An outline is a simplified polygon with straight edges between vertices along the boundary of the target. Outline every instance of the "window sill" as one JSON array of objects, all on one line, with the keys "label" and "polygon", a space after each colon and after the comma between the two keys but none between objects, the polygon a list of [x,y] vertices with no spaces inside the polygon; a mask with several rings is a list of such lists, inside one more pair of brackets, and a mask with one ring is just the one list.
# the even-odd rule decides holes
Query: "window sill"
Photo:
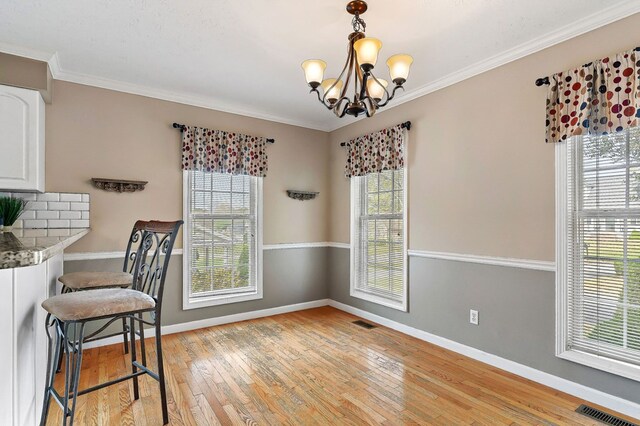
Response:
[{"label": "window sill", "polygon": [[567,350],[557,354],[557,357],[607,372],[631,379],[636,381],[640,381],[640,367],[635,365],[616,360],[595,355],[575,350]]},{"label": "window sill", "polygon": [[374,303],[380,305],[387,307],[405,312],[407,312],[407,307],[406,302],[400,301],[396,301],[389,299],[370,293],[365,292],[352,288],[350,292],[350,296]]},{"label": "window sill", "polygon": [[248,301],[262,299],[263,297],[261,290],[256,292],[237,294],[231,294],[206,297],[186,298],[183,301],[183,310],[187,310],[228,304]]}]

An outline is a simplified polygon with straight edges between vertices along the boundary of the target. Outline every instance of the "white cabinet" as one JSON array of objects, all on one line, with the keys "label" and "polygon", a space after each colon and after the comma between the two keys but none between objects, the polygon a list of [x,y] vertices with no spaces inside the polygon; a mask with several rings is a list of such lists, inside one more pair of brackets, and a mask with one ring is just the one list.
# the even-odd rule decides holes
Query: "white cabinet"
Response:
[{"label": "white cabinet", "polygon": [[0,364],[2,368],[0,383],[0,425],[37,425],[40,419],[43,398],[46,371],[47,341],[45,330],[45,321],[46,313],[41,306],[42,302],[52,294],[58,276],[62,274],[63,254],[61,253],[43,263],[32,266],[0,270],[0,342]]},{"label": "white cabinet", "polygon": [[41,94],[37,91],[8,86],[0,85],[0,191],[32,191],[45,192],[45,107]]}]

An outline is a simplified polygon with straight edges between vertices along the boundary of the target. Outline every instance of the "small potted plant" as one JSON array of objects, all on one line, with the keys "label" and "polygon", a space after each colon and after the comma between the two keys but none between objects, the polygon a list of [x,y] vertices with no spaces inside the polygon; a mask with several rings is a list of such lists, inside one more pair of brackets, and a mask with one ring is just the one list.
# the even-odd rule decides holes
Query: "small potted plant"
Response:
[{"label": "small potted plant", "polygon": [[0,216],[1,216],[3,225],[2,230],[7,232],[12,230],[13,225],[18,218],[24,211],[26,207],[28,202],[20,198],[4,197],[0,197]]}]

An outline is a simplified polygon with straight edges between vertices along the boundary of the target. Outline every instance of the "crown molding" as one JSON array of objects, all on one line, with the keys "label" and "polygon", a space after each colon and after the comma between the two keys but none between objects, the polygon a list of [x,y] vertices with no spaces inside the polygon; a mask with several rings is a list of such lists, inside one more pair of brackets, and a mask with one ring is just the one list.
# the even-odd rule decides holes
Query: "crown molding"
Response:
[{"label": "crown molding", "polygon": [[[581,19],[542,36],[538,37],[495,55],[472,64],[432,82],[409,91],[397,98],[380,113],[394,108],[405,103],[447,87],[527,56],[625,18],[640,12],[640,1],[636,0],[615,5]],[[348,122],[338,121],[327,131],[331,132],[366,118],[362,117]]]},{"label": "crown molding", "polygon": [[0,52],[23,57],[26,58],[50,63],[50,61],[56,53],[49,52],[13,45],[8,43],[0,42]]},{"label": "crown molding", "polygon": [[[29,58],[48,62],[54,79],[111,90],[224,112],[321,131],[330,132],[352,124],[365,117],[345,121],[341,119],[321,124],[307,120],[297,120],[282,116],[270,114],[247,107],[221,101],[212,97],[203,97],[185,93],[181,93],[69,71],[63,69],[57,52],[54,53],[31,49],[0,42],[0,51]],[[635,0],[614,5],[542,36],[475,63],[432,82],[409,91],[395,100],[385,110],[390,109],[506,64],[619,20],[640,12],[640,1]]]}]

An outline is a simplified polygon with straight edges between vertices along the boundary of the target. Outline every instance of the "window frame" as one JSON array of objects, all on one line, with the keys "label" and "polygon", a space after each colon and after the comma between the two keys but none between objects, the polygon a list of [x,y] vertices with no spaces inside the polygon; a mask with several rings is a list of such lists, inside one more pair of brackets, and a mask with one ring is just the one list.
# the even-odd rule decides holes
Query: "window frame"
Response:
[{"label": "window frame", "polygon": [[263,179],[256,176],[256,208],[257,212],[256,223],[256,242],[255,246],[256,272],[256,289],[252,291],[246,291],[193,298],[190,295],[191,281],[190,254],[191,216],[190,212],[191,190],[191,172],[184,170],[183,175],[183,218],[184,222],[183,231],[183,310],[188,310],[207,307],[255,300],[263,298]]},{"label": "window frame", "polygon": [[[556,337],[555,353],[557,357],[634,380],[640,381],[640,366],[615,359],[589,353],[576,349],[567,349],[569,330],[569,296],[570,286],[568,280],[568,272],[569,260],[568,255],[569,245],[573,243],[568,236],[568,223],[570,219],[568,185],[569,172],[567,165],[567,144],[571,141],[564,141],[555,144],[555,191],[556,213],[555,221],[556,235]],[[574,176],[577,181],[576,185],[580,185],[582,176]]]},{"label": "window frame", "polygon": [[[357,204],[356,201],[363,185],[360,178],[365,177],[355,177],[351,178],[350,202],[351,206],[350,223],[350,296],[408,313],[408,202],[409,186],[408,182],[409,168],[407,167],[406,154],[403,170],[403,210],[402,214],[403,228],[403,245],[402,249],[403,269],[403,288],[401,301],[396,301],[358,289],[356,283],[356,252],[359,246],[356,234],[356,227],[361,223],[359,213],[360,208]],[[405,137],[405,153],[406,151],[406,135]]]}]

